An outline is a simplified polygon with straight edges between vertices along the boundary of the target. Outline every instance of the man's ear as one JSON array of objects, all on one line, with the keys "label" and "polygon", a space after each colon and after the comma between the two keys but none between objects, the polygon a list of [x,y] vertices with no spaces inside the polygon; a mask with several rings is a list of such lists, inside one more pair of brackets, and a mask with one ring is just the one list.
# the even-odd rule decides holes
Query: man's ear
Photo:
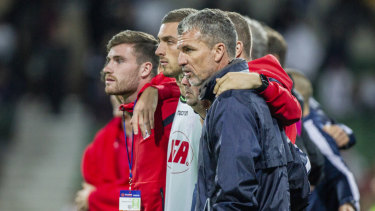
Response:
[{"label": "man's ear", "polygon": [[150,76],[152,71],[153,66],[151,62],[146,62],[142,64],[141,63],[140,69],[140,73],[142,78],[146,78]]},{"label": "man's ear", "polygon": [[222,43],[217,43],[214,47],[213,49],[215,54],[214,57],[215,62],[220,62],[222,59],[226,51],[226,46]]},{"label": "man's ear", "polygon": [[236,46],[236,58],[238,58],[242,55],[243,51],[243,43],[241,41],[237,41]]}]

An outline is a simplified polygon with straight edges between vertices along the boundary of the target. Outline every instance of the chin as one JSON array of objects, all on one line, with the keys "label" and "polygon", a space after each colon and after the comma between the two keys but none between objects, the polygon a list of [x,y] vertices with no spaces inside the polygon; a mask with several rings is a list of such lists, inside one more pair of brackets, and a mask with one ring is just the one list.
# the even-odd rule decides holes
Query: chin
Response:
[{"label": "chin", "polygon": [[168,77],[173,77],[174,75],[172,71],[163,71],[163,74]]},{"label": "chin", "polygon": [[105,89],[105,93],[108,95],[119,95],[119,93],[113,90],[107,89]]},{"label": "chin", "polygon": [[194,106],[197,105],[197,102],[193,101],[187,99],[186,103],[190,106]]}]

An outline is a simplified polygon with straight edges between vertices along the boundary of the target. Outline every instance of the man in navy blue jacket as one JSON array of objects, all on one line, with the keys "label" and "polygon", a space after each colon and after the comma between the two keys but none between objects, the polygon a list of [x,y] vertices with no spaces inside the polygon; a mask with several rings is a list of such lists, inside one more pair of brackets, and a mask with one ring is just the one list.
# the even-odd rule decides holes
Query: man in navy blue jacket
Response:
[{"label": "man in navy blue jacket", "polygon": [[[207,113],[201,138],[199,155],[198,192],[196,210],[290,210],[289,188],[286,164],[290,160],[291,153],[287,145],[286,139],[278,125],[276,120],[272,118],[266,102],[253,90],[228,90],[216,98],[213,91],[217,78],[229,72],[249,71],[246,61],[239,59],[235,59],[235,53],[237,36],[233,24],[225,13],[219,10],[205,9],[189,16],[179,23],[178,30],[179,35],[178,46],[180,52],[178,61],[182,68],[185,76],[193,86],[201,86],[201,99],[213,102]],[[263,89],[266,84],[258,88]]]},{"label": "man in navy blue jacket", "polygon": [[[359,210],[359,191],[354,177],[352,173],[345,163],[339,151],[339,145],[335,139],[326,130],[324,126],[331,123],[331,122],[317,106],[309,104],[312,94],[312,87],[310,81],[299,72],[289,72],[294,81],[295,89],[304,97],[303,122],[303,129],[323,154],[325,162],[324,171],[324,176],[321,182],[315,188],[310,199],[310,204],[307,210],[317,210],[321,211],[336,210],[342,211]],[[354,135],[350,129],[346,129],[348,136],[346,144],[342,147],[349,146],[355,142]],[[344,128],[344,126],[339,126]]]}]

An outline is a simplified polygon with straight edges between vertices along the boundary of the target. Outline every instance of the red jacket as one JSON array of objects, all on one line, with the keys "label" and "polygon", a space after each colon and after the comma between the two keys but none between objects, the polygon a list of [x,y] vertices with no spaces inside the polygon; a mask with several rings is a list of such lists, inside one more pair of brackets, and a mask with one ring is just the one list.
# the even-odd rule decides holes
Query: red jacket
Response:
[{"label": "red jacket", "polygon": [[269,85],[264,91],[260,93],[265,100],[270,109],[272,116],[278,119],[283,126],[284,124],[285,133],[294,144],[295,142],[297,132],[295,123],[300,120],[302,113],[301,108],[296,98],[292,95],[291,91],[293,86],[293,82],[281,66],[278,61],[275,57],[269,54],[261,58],[253,60],[248,63],[250,72],[256,72],[264,75],[270,78],[276,79],[278,82],[273,81],[269,81]]},{"label": "red jacket", "polygon": [[[119,196],[120,190],[129,190],[129,168],[125,145],[124,135],[121,122],[121,118],[114,118],[108,125],[98,132],[94,140],[87,148],[83,156],[82,169],[85,181],[95,186],[96,190],[89,195],[89,208],[91,211],[102,210],[109,211],[114,210],[118,211],[119,205]],[[166,160],[168,145],[168,140],[173,118],[179,98],[173,97],[174,98],[160,99],[155,114],[155,126],[151,133],[150,137],[143,139],[141,133],[134,135],[133,179],[132,190],[141,190],[141,209],[147,211],[162,210],[166,175]],[[156,86],[171,81],[162,75],[158,75],[156,79],[143,87],[139,94],[143,92],[148,86]],[[121,106],[128,111],[132,113],[133,103]],[[177,85],[168,84],[168,87],[174,92],[179,89]],[[128,146],[131,146],[131,138],[127,136]],[[168,95],[173,96],[173,94]]]}]

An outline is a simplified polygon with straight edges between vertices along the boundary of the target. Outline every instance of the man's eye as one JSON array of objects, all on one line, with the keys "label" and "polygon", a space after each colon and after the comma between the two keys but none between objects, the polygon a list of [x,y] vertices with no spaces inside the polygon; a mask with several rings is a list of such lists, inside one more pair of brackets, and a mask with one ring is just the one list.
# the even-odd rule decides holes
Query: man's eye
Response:
[{"label": "man's eye", "polygon": [[116,63],[120,63],[124,62],[124,60],[120,58],[116,59],[115,60]]}]

